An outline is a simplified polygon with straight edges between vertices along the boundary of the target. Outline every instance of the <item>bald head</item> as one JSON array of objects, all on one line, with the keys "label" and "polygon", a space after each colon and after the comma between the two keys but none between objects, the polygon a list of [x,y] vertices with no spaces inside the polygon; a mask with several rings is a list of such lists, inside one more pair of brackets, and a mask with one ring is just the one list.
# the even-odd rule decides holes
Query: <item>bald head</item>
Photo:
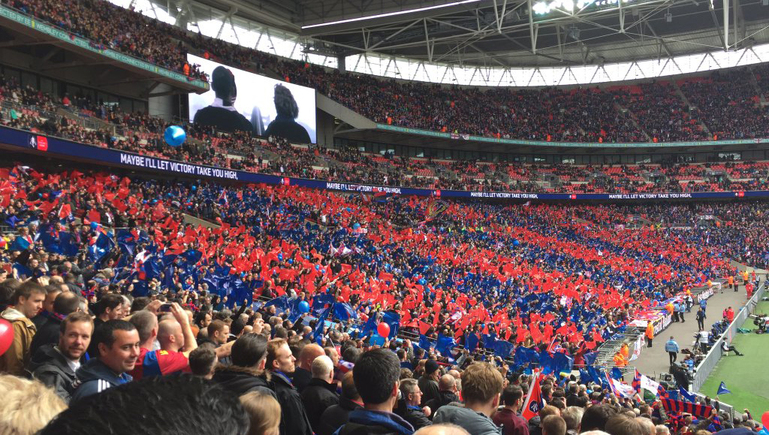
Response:
[{"label": "bald head", "polygon": [[309,344],[303,347],[300,353],[299,360],[299,367],[303,368],[304,370],[311,371],[313,361],[320,356],[326,355],[323,348],[318,345],[313,343],[314,344]]},{"label": "bald head", "polygon": [[312,363],[311,368],[312,377],[323,380],[330,383],[333,379],[334,373],[334,368],[332,360],[326,355],[318,356]]},{"label": "bald head", "polygon": [[159,323],[158,330],[158,340],[162,350],[177,352],[184,347],[184,337],[181,326],[175,319],[164,319]]},{"label": "bald head", "polygon": [[441,377],[439,383],[439,389],[442,391],[454,391],[456,386],[456,380],[451,374],[446,374]]},{"label": "bald head", "polygon": [[426,426],[414,433],[414,435],[471,435],[466,430],[461,427],[451,424],[435,424]]}]

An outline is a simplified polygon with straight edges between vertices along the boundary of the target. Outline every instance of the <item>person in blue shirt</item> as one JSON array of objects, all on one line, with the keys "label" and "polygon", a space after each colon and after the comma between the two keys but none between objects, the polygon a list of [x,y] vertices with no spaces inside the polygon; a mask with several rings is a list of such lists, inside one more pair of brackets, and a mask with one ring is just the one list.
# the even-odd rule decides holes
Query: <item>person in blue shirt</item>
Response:
[{"label": "person in blue shirt", "polygon": [[665,351],[669,353],[670,361],[671,366],[677,359],[677,354],[680,350],[678,343],[675,341],[672,335],[665,345]]},{"label": "person in blue shirt", "polygon": [[99,356],[90,360],[76,371],[75,390],[70,403],[75,403],[88,396],[100,393],[110,388],[127,383],[132,381],[132,377],[126,373],[133,370],[138,359],[140,351],[140,341],[138,332],[135,326],[127,321],[115,319],[105,322],[96,329],[93,338],[97,345]]}]

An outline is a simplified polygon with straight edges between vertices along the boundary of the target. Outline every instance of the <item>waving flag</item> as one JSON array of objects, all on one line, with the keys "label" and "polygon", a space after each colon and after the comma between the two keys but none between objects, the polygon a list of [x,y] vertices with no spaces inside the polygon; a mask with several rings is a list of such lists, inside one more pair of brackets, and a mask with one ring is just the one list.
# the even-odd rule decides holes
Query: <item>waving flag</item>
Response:
[{"label": "waving flag", "polygon": [[700,404],[698,404],[670,399],[661,399],[663,407],[667,413],[672,414],[688,413],[700,418],[707,418],[711,416],[713,407]]},{"label": "waving flag", "polygon": [[540,386],[541,376],[536,374],[531,384],[522,409],[522,417],[528,421],[529,420],[538,414],[539,410],[545,405],[542,395]]},{"label": "waving flag", "polygon": [[691,402],[695,402],[696,400],[696,395],[687,391],[683,386],[680,386],[679,389],[680,396],[684,401]]},{"label": "waving flag", "polygon": [[725,384],[726,383],[722,381],[719,386],[718,388],[717,395],[726,394],[730,394],[731,392],[732,391],[728,390]]},{"label": "waving flag", "polygon": [[618,397],[628,398],[632,398],[634,394],[633,387],[613,378],[609,377],[608,374],[606,376],[612,393]]}]

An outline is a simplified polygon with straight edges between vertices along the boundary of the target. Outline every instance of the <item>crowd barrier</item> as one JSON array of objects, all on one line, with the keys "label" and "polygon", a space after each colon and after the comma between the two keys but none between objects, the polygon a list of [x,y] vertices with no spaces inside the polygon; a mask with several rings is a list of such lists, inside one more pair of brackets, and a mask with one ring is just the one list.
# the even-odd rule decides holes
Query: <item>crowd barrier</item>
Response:
[{"label": "crowd barrier", "polygon": [[720,359],[723,353],[722,344],[725,340],[728,342],[738,333],[737,329],[741,327],[744,323],[754,311],[759,301],[765,293],[768,279],[765,278],[762,285],[757,286],[757,290],[748,302],[739,312],[723,334],[718,339],[704,358],[696,368],[694,377],[691,388],[693,392],[698,392],[707,379],[713,371]]},{"label": "crowd barrier", "polygon": [[288,185],[336,191],[445,198],[498,199],[513,199],[551,201],[588,200],[609,200],[613,201],[636,200],[683,199],[746,199],[769,198],[769,191],[682,192],[621,194],[617,193],[593,194],[495,192],[414,188],[370,185],[269,175],[176,161],[79,143],[55,137],[51,137],[28,131],[1,126],[0,131],[0,145],[23,152],[40,153],[51,156],[76,159],[90,163],[123,167],[172,175],[184,176],[216,180],[259,184]]}]

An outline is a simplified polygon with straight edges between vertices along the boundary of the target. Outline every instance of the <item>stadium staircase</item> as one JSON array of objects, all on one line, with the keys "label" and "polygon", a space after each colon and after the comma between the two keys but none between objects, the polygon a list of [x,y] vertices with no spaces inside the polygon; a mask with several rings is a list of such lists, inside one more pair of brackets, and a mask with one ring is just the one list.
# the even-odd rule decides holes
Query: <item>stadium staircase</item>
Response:
[{"label": "stadium staircase", "polygon": [[647,141],[651,143],[652,139],[645,129],[641,127],[635,114],[633,111],[620,105],[616,100],[614,103],[614,107],[617,112],[624,113],[628,113],[630,117],[628,117],[631,121],[636,130],[642,132]]},{"label": "stadium staircase", "polygon": [[[697,109],[695,105],[694,107],[681,89],[677,81],[674,80],[670,82],[674,88],[676,93],[682,100],[686,106],[690,109],[690,114],[692,109]],[[712,134],[708,128],[701,120],[698,115],[697,123],[704,129],[702,130],[707,133],[709,137],[712,137]]]},{"label": "stadium staircase", "polygon": [[764,94],[761,90],[758,82],[755,76],[755,72],[750,68],[749,73],[750,81],[759,97],[761,107],[768,106],[769,102],[768,103]]}]

